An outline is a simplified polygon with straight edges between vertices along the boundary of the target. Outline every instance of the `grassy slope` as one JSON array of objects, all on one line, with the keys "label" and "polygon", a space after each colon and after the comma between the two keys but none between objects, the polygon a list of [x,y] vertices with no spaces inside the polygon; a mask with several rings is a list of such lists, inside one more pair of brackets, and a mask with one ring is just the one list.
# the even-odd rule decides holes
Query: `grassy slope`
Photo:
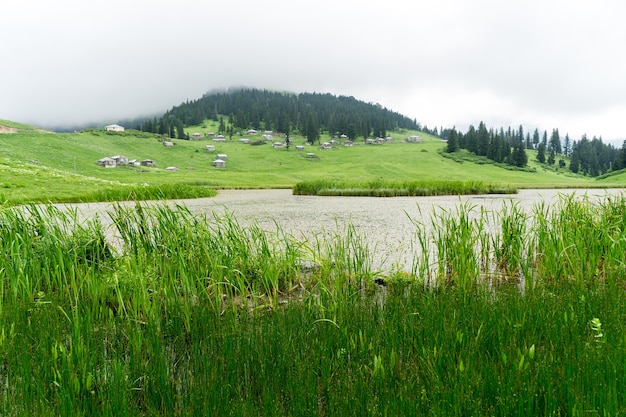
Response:
[{"label": "grassy slope", "polygon": [[[390,133],[396,143],[381,145],[365,145],[361,139],[352,147],[339,146],[331,150],[322,150],[315,146],[306,146],[305,151],[295,151],[295,145],[304,144],[304,138],[295,136],[291,149],[273,149],[270,144],[251,146],[239,142],[240,135],[225,143],[215,143],[209,140],[193,141],[174,140],[175,147],[164,147],[156,135],[127,132],[123,135],[108,134],[100,131],[56,134],[44,134],[29,126],[0,121],[18,129],[18,133],[0,135],[0,198],[23,201],[36,198],[43,193],[69,195],[85,193],[97,187],[121,187],[125,184],[144,184],[157,185],[171,183],[199,184],[228,188],[253,188],[290,187],[298,181],[320,178],[353,179],[365,180],[381,178],[401,180],[417,179],[430,180],[472,180],[524,187],[556,187],[623,186],[626,182],[626,174],[609,177],[601,181],[569,174],[567,170],[555,171],[536,165],[534,152],[529,151],[529,165],[536,168],[536,172],[511,171],[489,164],[458,162],[440,156],[438,152],[445,145],[435,137],[420,133],[425,142],[418,144],[401,143],[404,138],[417,132]],[[131,159],[153,159],[158,164],[156,168],[127,168],[105,169],[95,164],[99,158],[123,154]],[[218,153],[228,154],[227,169],[215,169],[210,165]],[[209,124],[204,127],[190,127],[187,133],[215,131],[215,125]],[[216,144],[216,153],[210,153],[204,149],[207,144]],[[304,156],[311,151],[320,158],[309,159]],[[181,171],[171,172],[164,169],[170,166],[178,167]]]}]

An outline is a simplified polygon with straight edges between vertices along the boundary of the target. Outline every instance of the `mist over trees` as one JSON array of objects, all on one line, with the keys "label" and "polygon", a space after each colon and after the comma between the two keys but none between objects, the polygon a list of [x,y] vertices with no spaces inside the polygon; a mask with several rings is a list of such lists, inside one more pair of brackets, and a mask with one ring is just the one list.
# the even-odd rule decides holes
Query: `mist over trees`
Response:
[{"label": "mist over trees", "polygon": [[208,93],[198,100],[185,102],[171,109],[160,118],[145,121],[137,129],[174,137],[180,126],[200,125],[206,119],[221,121],[220,117],[227,116],[228,123],[220,124],[221,133],[225,133],[230,126],[235,130],[267,130],[289,135],[291,131],[298,131],[312,143],[319,140],[320,132],[327,132],[333,135],[345,135],[351,139],[387,136],[387,132],[399,129],[420,130],[416,121],[376,104],[362,102],[353,97],[337,96],[329,94],[308,93],[296,94],[254,89],[238,89],[225,92]]}]

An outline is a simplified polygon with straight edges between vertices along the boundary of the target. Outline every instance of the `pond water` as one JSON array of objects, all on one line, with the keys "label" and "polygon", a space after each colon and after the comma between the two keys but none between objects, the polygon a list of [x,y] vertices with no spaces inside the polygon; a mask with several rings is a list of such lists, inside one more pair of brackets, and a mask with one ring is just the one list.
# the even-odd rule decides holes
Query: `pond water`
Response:
[{"label": "pond water", "polygon": [[[347,224],[351,224],[359,234],[366,236],[368,244],[378,255],[377,267],[386,268],[390,266],[411,266],[413,255],[410,243],[415,240],[415,222],[430,224],[433,214],[443,210],[453,211],[461,204],[466,203],[476,208],[477,213],[482,208],[488,211],[499,212],[505,203],[513,202],[529,214],[539,203],[556,203],[563,195],[574,195],[591,199],[600,199],[607,196],[626,193],[624,189],[554,189],[520,190],[518,194],[508,195],[490,195],[382,198],[378,197],[338,197],[294,196],[290,189],[276,190],[221,190],[216,197],[174,201],[185,206],[195,213],[230,213],[242,224],[256,223],[264,229],[275,231],[277,226],[299,238],[306,239],[317,234],[344,232]],[[112,206],[108,202],[76,205],[79,211],[88,217],[99,213],[106,225],[105,211]]]}]

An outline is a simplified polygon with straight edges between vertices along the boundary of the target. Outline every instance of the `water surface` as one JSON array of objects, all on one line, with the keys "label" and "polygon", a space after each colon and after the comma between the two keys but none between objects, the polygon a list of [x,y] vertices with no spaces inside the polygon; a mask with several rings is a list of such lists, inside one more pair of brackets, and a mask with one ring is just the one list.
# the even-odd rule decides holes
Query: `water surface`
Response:
[{"label": "water surface", "polygon": [[[486,195],[419,197],[326,197],[293,195],[290,189],[274,190],[221,190],[216,197],[186,200],[176,200],[169,203],[185,205],[191,211],[198,214],[229,213],[243,225],[253,222],[270,231],[275,231],[277,226],[298,238],[309,239],[313,236],[345,231],[346,225],[351,224],[358,233],[365,237],[370,247],[376,254],[378,266],[384,268],[395,266],[405,269],[411,265],[414,255],[411,244],[415,240],[416,222],[428,228],[434,214],[443,211],[454,211],[462,204],[468,204],[475,208],[475,213],[480,213],[481,209],[496,213],[500,212],[503,205],[513,203],[529,213],[539,204],[554,204],[563,196],[574,195],[582,198],[601,199],[609,195],[623,194],[625,189],[554,189],[520,190],[518,194],[506,195]],[[113,203],[91,203],[73,205],[84,217],[99,215],[104,225],[111,225],[106,212],[111,209]]]}]

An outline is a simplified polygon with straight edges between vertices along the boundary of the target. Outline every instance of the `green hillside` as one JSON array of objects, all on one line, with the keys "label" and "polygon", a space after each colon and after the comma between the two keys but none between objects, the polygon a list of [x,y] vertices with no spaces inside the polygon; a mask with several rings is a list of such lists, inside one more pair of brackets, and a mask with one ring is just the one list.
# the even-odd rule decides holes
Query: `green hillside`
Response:
[{"label": "green hillside", "polygon": [[[2,121],[2,125],[12,127],[17,132],[0,135],[0,199],[11,202],[93,200],[94,190],[117,190],[141,186],[189,185],[216,188],[287,188],[300,181],[327,178],[343,180],[371,180],[375,179],[480,181],[523,188],[625,186],[626,174],[607,176],[600,180],[574,175],[566,169],[554,170],[536,164],[534,151],[528,151],[530,169],[519,171],[495,165],[462,152],[451,158],[439,152],[446,146],[437,138],[422,132],[403,130],[389,133],[394,143],[368,145],[361,138],[350,147],[338,144],[329,149],[322,149],[317,145],[305,145],[305,138],[295,135],[289,148],[272,148],[272,140],[256,145],[242,143],[240,139],[247,138],[254,142],[260,137],[236,134],[221,143],[214,142],[206,136],[207,132],[216,131],[216,126],[209,121],[187,128],[188,134],[203,133],[203,140],[186,140],[166,139],[175,145],[167,148],[159,135],[135,131],[116,133],[94,130],[75,133],[44,133],[33,127]],[[129,167],[103,168],[96,163],[100,158],[123,155],[130,159],[155,161],[156,167]],[[225,170],[211,165],[218,153],[227,155]],[[420,135],[423,143],[405,143],[405,139],[412,135]],[[215,152],[208,152],[205,145],[215,145]],[[320,142],[331,141],[330,137],[321,137]],[[296,146],[304,146],[304,150],[296,150]],[[178,171],[167,170],[174,166]]]}]

